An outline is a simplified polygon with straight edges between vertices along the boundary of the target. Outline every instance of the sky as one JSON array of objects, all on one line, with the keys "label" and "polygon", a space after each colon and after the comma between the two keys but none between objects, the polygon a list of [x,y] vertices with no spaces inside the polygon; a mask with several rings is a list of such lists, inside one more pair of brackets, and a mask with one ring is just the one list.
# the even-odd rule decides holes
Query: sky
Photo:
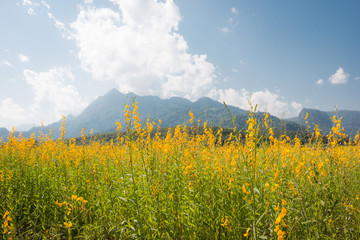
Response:
[{"label": "sky", "polygon": [[274,0],[78,0],[67,1],[47,0],[0,0],[0,127],[22,130],[42,123],[46,125],[70,114],[77,115],[90,103],[113,88],[125,93],[133,92],[139,95],[154,95],[165,99],[174,96],[184,97],[192,101],[204,96],[244,109],[249,109],[249,101],[258,105],[258,110],[267,112],[281,118],[295,117],[303,107],[331,111],[335,109],[350,110],[360,110],[360,0],[302,0],[296,1]]}]

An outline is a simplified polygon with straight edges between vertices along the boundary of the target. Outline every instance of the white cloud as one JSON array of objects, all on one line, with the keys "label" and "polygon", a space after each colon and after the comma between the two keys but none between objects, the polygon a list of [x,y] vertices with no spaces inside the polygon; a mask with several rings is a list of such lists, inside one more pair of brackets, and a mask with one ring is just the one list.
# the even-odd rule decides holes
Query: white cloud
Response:
[{"label": "white cloud", "polygon": [[41,1],[41,5],[48,9],[49,10],[50,10],[50,6],[43,0]]},{"label": "white cloud", "polygon": [[230,17],[228,20],[228,26],[220,27],[218,27],[218,30],[221,32],[226,33],[233,32],[238,23],[238,16],[239,10],[234,7],[231,8],[231,13],[236,15],[234,16],[236,17]]},{"label": "white cloud", "polygon": [[75,22],[70,25],[74,31],[74,37],[79,48],[78,56],[84,69],[92,74],[95,79],[102,81],[114,81],[122,92],[132,91],[141,95],[153,94],[163,97],[180,96],[195,99],[204,95],[212,86],[215,76],[215,68],[212,63],[208,62],[206,55],[193,55],[188,52],[188,46],[182,35],[177,32],[181,16],[178,8],[172,0],[163,1],[145,0],[133,0],[129,1],[121,0],[111,0],[120,10],[116,11],[108,8],[96,8],[92,6],[82,8]]},{"label": "white cloud", "polygon": [[353,79],[357,80],[360,80],[360,76],[358,76]]},{"label": "white cloud", "polygon": [[[49,19],[52,20],[55,26],[60,32],[62,37],[68,39],[73,39],[73,35],[71,31],[66,27],[64,23],[60,21],[49,11],[48,10],[48,14],[47,14]],[[47,8],[50,9],[50,7]]]},{"label": "white cloud", "polygon": [[84,0],[84,3],[87,4],[92,4],[93,2],[93,0]]},{"label": "white cloud", "polygon": [[336,73],[332,75],[329,79],[329,81],[333,84],[345,84],[347,82],[348,78],[350,75],[347,73],[345,73],[342,67],[338,67],[340,68],[336,71]]},{"label": "white cloud", "polygon": [[18,58],[20,61],[24,63],[29,61],[30,60],[29,57],[26,56],[22,54],[18,54]]},{"label": "white cloud", "polygon": [[29,0],[23,0],[22,3],[22,5],[27,6],[25,5],[30,5],[30,6],[34,4]]},{"label": "white cloud", "polygon": [[26,119],[29,115],[25,110],[25,109],[20,106],[11,98],[6,98],[0,102],[0,127],[5,127],[9,129],[13,126],[17,125]]},{"label": "white cloud", "polygon": [[303,107],[302,104],[298,103],[293,101],[292,103],[291,101],[291,107],[295,110],[297,115],[299,114]]},{"label": "white cloud", "polygon": [[[188,54],[188,46],[183,36],[178,33],[178,27],[181,17],[179,10],[172,0],[163,1],[147,0],[111,0],[119,8],[119,12],[108,8],[97,8],[93,6],[86,6],[81,9],[75,22],[70,24],[74,32],[74,37],[79,48],[78,56],[82,64],[82,68],[91,73],[94,78],[100,81],[111,81],[116,83],[121,92],[132,91],[141,95],[157,95],[164,98],[175,96],[180,96],[193,100],[206,95],[218,100],[224,100],[235,106],[248,109],[248,99],[251,93],[244,89],[239,90],[231,89],[219,90],[214,87],[216,78],[214,65],[207,60],[207,55]],[[253,99],[259,104],[260,110],[266,110],[275,115],[279,116],[297,113],[298,104],[289,104],[276,93],[265,90],[252,93]],[[239,64],[244,65],[243,60]]]},{"label": "white cloud", "polygon": [[322,85],[324,82],[324,80],[322,79],[318,79],[320,80],[317,80],[315,84],[318,85]]},{"label": "white cloud", "polygon": [[5,61],[0,62],[0,66],[3,66],[1,65],[9,67],[13,67],[13,65],[9,62],[5,60]]},{"label": "white cloud", "polygon": [[38,73],[31,70],[25,70],[24,75],[27,82],[32,88],[34,96],[34,102],[31,108],[34,113],[43,114],[52,117],[52,120],[58,120],[63,115],[67,115],[71,113],[75,114],[80,112],[88,103],[83,99],[75,86],[65,83],[68,81],[73,81],[74,79],[73,75],[69,67],[59,67],[50,69],[48,72],[42,72]]},{"label": "white cloud", "polygon": [[30,15],[34,15],[32,16],[36,15],[33,8],[29,7],[31,8],[28,8],[27,13]]},{"label": "white cloud", "polygon": [[218,28],[221,32],[226,33],[228,33],[230,31],[228,27],[221,27],[219,28]]},{"label": "white cloud", "polygon": [[234,7],[231,8],[231,13],[236,14],[240,13],[239,12],[238,9],[237,9]]},{"label": "white cloud", "polygon": [[280,118],[293,116],[298,114],[300,108],[301,111],[302,105],[296,102],[289,104],[276,93],[272,93],[267,89],[258,91],[251,93],[245,89],[236,90],[231,88],[227,89],[213,89],[209,95],[209,97],[216,99],[221,102],[225,101],[227,104],[232,105],[238,107],[242,109],[249,110],[250,108],[249,100],[251,99],[253,106],[258,105],[257,111],[265,111]]}]

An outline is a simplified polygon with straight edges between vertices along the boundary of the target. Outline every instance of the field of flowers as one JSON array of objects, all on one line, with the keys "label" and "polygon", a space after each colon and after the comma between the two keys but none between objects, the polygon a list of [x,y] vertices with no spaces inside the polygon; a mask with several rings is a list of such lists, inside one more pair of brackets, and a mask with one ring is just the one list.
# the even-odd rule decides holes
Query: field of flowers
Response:
[{"label": "field of flowers", "polygon": [[[163,136],[157,130],[162,122],[140,124],[137,103],[125,107],[126,126],[118,124],[118,140],[111,142],[93,141],[88,144],[76,144],[75,140],[64,140],[65,125],[61,128],[62,138],[55,140],[43,135],[39,138],[16,138],[13,131],[6,142],[0,140],[0,212],[2,222],[0,228],[2,239],[360,239],[360,151],[359,134],[353,140],[339,141],[345,137],[341,129],[341,119],[333,118],[334,126],[328,137],[327,144],[323,143],[320,131],[315,127],[312,140],[304,146],[298,138],[291,139],[286,136],[275,137],[267,116],[261,124],[257,122],[255,111],[250,111],[245,138],[241,138],[236,128],[228,139],[223,139],[221,128],[216,132],[204,123],[195,123],[193,116],[189,111],[190,125],[178,126]],[[260,125],[267,131],[267,135],[259,136]],[[203,133],[197,134],[200,127]]]}]

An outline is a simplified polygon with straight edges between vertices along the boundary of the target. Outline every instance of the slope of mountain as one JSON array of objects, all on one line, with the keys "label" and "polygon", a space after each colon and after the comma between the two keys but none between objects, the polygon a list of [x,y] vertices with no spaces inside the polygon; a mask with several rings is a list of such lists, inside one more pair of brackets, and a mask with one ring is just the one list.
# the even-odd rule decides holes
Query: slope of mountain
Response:
[{"label": "slope of mountain", "polygon": [[1,137],[4,141],[6,139],[9,133],[9,131],[5,128],[0,128],[0,139]]},{"label": "slope of mountain", "polygon": [[[188,114],[190,109],[194,114],[195,120],[207,121],[210,125],[219,125],[224,119],[230,119],[228,112],[223,104],[205,97],[193,102],[183,98],[177,97],[173,97],[169,99],[161,99],[155,96],[138,96],[132,93],[126,94],[121,94],[117,89],[113,89],[105,95],[96,99],[85,108],[81,114],[72,118],[66,118],[66,137],[79,137],[83,128],[85,133],[89,134],[92,128],[94,133],[100,133],[116,131],[115,121],[119,121],[124,126],[124,111],[125,104],[130,104],[133,98],[138,102],[141,123],[144,125],[148,117],[150,121],[158,122],[160,118],[162,121],[162,127],[174,126],[181,124],[188,124],[189,116]],[[58,138],[60,134],[58,130],[62,125],[62,120],[42,128],[42,133],[49,133],[51,128],[53,131],[53,138]],[[234,106],[229,106],[231,113],[237,115],[247,112]],[[24,136],[29,136],[33,133],[38,134],[41,128],[35,127],[29,131],[24,133]]]},{"label": "slope of mountain", "polygon": [[[125,104],[131,104],[133,97],[138,103],[141,122],[144,126],[148,117],[150,121],[158,122],[158,120],[162,120],[161,127],[167,127],[185,124],[189,125],[189,111],[193,111],[195,124],[199,121],[207,121],[209,126],[221,126],[224,128],[232,128],[233,126],[231,119],[227,110],[223,104],[206,97],[201,98],[194,102],[178,97],[173,97],[169,99],[161,99],[155,96],[138,96],[132,93],[126,94],[122,94],[117,89],[113,89],[106,94],[98,98],[91,103],[77,116],[70,115],[66,117],[65,128],[66,126],[66,133],[65,137],[69,138],[81,136],[82,128],[88,136],[92,128],[94,133],[101,133],[116,132],[116,127],[115,122],[118,121],[124,126],[124,110]],[[324,134],[331,129],[332,124],[331,117],[334,113],[311,109],[303,109],[300,113],[298,117],[286,120],[282,120],[273,116],[269,116],[270,121],[272,128],[276,131],[285,131],[295,134],[304,131],[305,122],[304,118],[309,112],[308,124],[318,123]],[[343,117],[342,125],[350,136],[354,136],[356,131],[360,130],[360,111],[338,111],[338,115]],[[41,127],[34,127],[28,131],[23,133],[24,137],[29,137],[33,132],[38,136],[40,132],[47,134],[52,130],[54,140],[60,136],[59,128],[62,126],[62,119],[49,125]],[[238,130],[247,129],[248,112],[229,105],[228,107],[232,115],[236,117],[236,126]],[[4,128],[0,128],[0,137],[6,139],[8,135],[8,131]],[[259,112],[257,115],[258,121],[263,120],[264,114]]]},{"label": "slope of mountain", "polygon": [[[332,117],[337,114],[337,118],[343,117],[342,118],[341,126],[344,127],[345,133],[351,137],[354,137],[359,130],[360,132],[360,111],[340,110],[336,112],[326,111],[322,111],[315,109],[302,109],[297,118],[288,119],[288,121],[292,121],[301,125],[306,126],[307,124],[311,127],[314,127],[314,124],[317,124],[322,131],[323,134],[328,134],[331,129],[333,125]],[[309,113],[308,119],[304,119],[307,113]],[[306,121],[308,122],[306,125]]]}]

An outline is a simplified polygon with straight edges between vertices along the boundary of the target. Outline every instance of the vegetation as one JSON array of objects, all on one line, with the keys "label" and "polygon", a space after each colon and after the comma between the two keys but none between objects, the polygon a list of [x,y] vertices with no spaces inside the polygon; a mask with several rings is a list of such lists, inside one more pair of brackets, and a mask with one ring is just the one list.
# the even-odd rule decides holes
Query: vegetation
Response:
[{"label": "vegetation", "polygon": [[84,133],[81,139],[82,144],[77,144],[75,139],[65,140],[65,121],[60,129],[61,138],[53,141],[49,135],[42,135],[39,139],[19,137],[12,131],[6,143],[0,141],[0,212],[2,216],[1,233],[3,239],[360,239],[360,179],[360,149],[359,134],[352,140],[346,140],[341,128],[341,120],[333,117],[333,125],[325,143],[316,124],[306,144],[302,144],[298,136],[291,139],[286,135],[275,135],[267,114],[263,114],[260,122],[254,107],[249,113],[246,128],[242,133],[235,127],[225,140],[222,128],[210,128],[205,124],[195,123],[193,113],[189,112],[191,126],[181,125],[165,133],[155,131],[161,124],[148,121],[145,128],[140,125],[137,103],[125,107],[125,132],[120,132],[122,125],[117,121],[117,141],[94,140],[85,144],[86,138]]}]

